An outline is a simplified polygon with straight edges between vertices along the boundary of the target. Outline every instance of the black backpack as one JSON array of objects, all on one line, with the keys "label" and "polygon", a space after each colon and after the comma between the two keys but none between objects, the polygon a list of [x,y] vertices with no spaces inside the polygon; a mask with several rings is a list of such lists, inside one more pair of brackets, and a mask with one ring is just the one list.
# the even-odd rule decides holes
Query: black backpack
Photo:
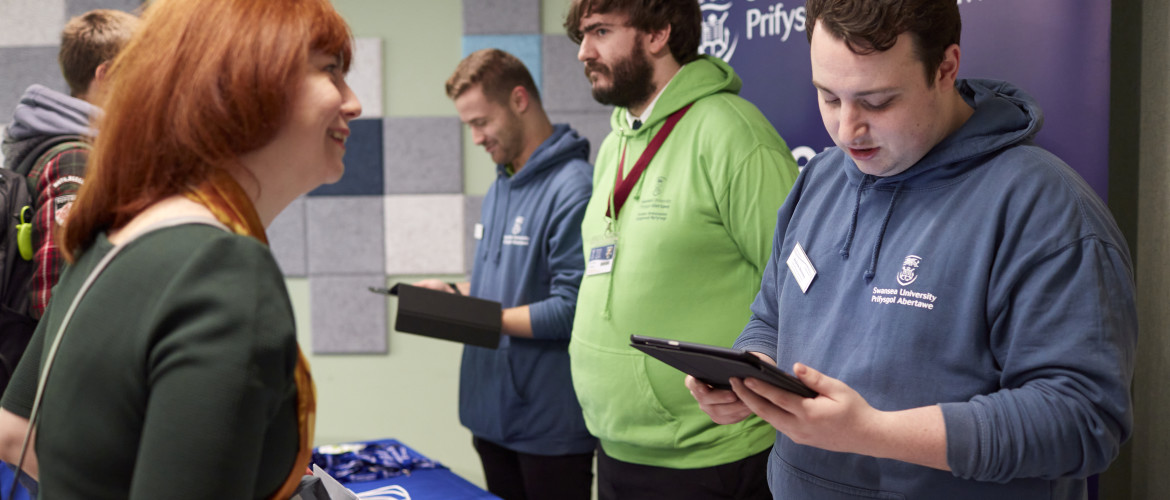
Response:
[{"label": "black backpack", "polygon": [[3,212],[3,225],[0,229],[0,390],[6,387],[32,335],[37,323],[30,313],[32,281],[34,265],[29,254],[27,260],[21,253],[18,242],[18,234],[21,230],[31,232],[30,224],[18,229],[18,225],[32,223],[32,203],[25,177],[10,170],[0,169],[0,208]]}]

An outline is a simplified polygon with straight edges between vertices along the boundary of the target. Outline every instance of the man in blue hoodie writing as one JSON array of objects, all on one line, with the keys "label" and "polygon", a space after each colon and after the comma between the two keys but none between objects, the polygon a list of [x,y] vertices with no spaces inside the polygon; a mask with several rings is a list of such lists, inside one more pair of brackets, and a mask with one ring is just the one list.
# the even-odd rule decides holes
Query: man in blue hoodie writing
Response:
[{"label": "man in blue hoodie writing", "polygon": [[775,498],[1085,499],[1088,476],[1105,470],[1132,431],[1131,385],[1137,329],[1132,270],[1128,248],[1105,205],[1067,164],[1031,142],[1043,122],[1040,108],[1026,93],[1006,82],[958,79],[960,18],[954,0],[808,0],[807,7],[813,79],[824,124],[837,147],[810,160],[780,211],[773,249],[750,320],[735,345],[794,373],[820,396],[808,400],[753,379],[732,381],[732,391],[715,390],[689,377],[685,384],[715,422],[733,423],[755,413],[779,430],[770,458],[769,483]]},{"label": "man in blue hoodie writing", "polygon": [[478,241],[470,283],[450,284],[431,279],[418,283],[424,287],[498,301],[503,305],[502,339],[497,350],[465,346],[460,383],[460,420],[473,433],[473,443],[481,458],[489,491],[505,499],[590,499],[594,438],[588,434],[572,385],[567,351],[578,290],[584,270],[580,225],[592,188],[592,166],[588,163],[589,143],[566,124],[551,124],[541,105],[540,97],[530,73],[516,57],[496,49],[483,49],[464,58],[446,84],[446,90],[477,145],[483,146],[497,165],[497,178],[486,195],[476,235]]}]

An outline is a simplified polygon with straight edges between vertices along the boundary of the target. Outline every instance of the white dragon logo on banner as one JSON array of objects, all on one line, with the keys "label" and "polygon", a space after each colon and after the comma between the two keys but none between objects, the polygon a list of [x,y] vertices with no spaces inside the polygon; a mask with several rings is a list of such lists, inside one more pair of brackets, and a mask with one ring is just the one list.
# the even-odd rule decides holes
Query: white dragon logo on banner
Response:
[{"label": "white dragon logo on banner", "polygon": [[717,57],[729,63],[733,56],[738,42],[738,34],[733,38],[730,29],[725,26],[732,5],[730,1],[724,3],[717,0],[700,0],[700,7],[702,14],[702,31],[699,52]]}]

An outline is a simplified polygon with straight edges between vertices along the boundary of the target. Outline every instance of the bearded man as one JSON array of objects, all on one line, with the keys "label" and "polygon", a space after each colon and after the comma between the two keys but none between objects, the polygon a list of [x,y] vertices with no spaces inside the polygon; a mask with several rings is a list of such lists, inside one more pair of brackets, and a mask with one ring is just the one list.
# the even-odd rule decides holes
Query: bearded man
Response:
[{"label": "bearded man", "polygon": [[770,498],[765,478],[767,455],[774,439],[771,427],[754,417],[730,426],[715,425],[697,406],[681,382],[684,375],[628,346],[633,333],[730,347],[748,318],[771,248],[777,210],[796,179],[797,169],[789,148],[757,108],[736,94],[743,83],[723,60],[697,54],[701,36],[700,8],[695,0],[574,0],[565,24],[569,37],[580,45],[579,56],[598,102],[615,106],[611,119],[613,130],[599,149],[593,176],[593,192],[581,226],[587,272],[581,283],[569,350],[573,383],[590,433],[599,438],[598,483],[600,499],[676,498],[685,499]]}]

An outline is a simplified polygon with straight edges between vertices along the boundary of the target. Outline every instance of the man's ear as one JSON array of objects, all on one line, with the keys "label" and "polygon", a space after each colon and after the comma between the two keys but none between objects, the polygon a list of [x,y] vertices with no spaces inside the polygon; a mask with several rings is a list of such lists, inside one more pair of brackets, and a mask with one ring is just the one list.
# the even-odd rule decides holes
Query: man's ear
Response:
[{"label": "man's ear", "polygon": [[650,54],[656,56],[661,56],[670,52],[669,42],[671,34],[671,26],[668,22],[662,29],[651,31],[646,34],[645,45]]},{"label": "man's ear", "polygon": [[514,113],[521,114],[525,112],[530,105],[531,101],[530,95],[525,87],[521,85],[517,85],[512,90],[509,96],[509,105]]},{"label": "man's ear", "polygon": [[953,86],[957,78],[961,57],[961,51],[958,44],[953,44],[944,49],[944,57],[936,71],[935,78],[935,83],[943,86],[946,88]]}]

